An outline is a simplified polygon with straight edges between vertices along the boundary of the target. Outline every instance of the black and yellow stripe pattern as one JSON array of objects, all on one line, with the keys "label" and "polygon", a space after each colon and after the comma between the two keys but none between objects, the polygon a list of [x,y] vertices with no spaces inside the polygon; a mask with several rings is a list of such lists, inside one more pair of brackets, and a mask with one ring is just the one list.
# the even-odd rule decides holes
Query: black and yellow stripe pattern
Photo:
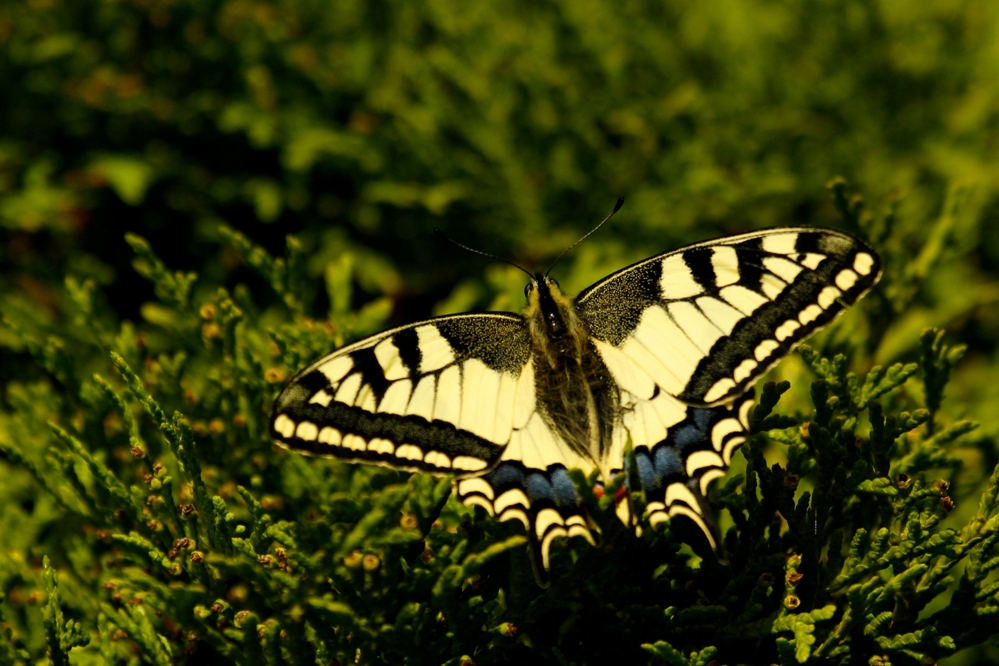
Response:
[{"label": "black and yellow stripe pattern", "polygon": [[[652,525],[681,515],[695,522],[716,548],[719,540],[704,497],[710,483],[725,473],[733,453],[746,438],[752,383],[811,334],[829,323],[871,288],[881,275],[880,259],[870,247],[845,234],[825,229],[783,228],[723,238],[659,255],[616,272],[570,300],[546,275],[537,275],[528,286],[528,308],[523,315],[508,313],[467,314],[433,319],[382,332],[331,353],[296,375],[275,401],[271,433],[277,443],[301,452],[416,471],[455,475],[458,498],[504,519],[523,523],[531,538],[540,576],[548,566],[550,544],[557,537],[578,535],[594,542],[594,525],[582,509],[565,470],[598,471],[606,482],[622,468],[626,444],[631,441]],[[635,522],[624,506],[621,518]]]}]

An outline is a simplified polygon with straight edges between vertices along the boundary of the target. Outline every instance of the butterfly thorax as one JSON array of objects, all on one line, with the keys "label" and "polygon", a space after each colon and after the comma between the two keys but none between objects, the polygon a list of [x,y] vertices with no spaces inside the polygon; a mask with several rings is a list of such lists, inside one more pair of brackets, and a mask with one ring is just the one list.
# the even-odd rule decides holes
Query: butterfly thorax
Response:
[{"label": "butterfly thorax", "polygon": [[546,421],[575,450],[600,465],[609,446],[617,402],[616,391],[605,366],[589,341],[589,330],[570,299],[560,291],[556,281],[538,274],[528,287],[528,308],[526,314],[530,330],[538,401],[543,408]]}]

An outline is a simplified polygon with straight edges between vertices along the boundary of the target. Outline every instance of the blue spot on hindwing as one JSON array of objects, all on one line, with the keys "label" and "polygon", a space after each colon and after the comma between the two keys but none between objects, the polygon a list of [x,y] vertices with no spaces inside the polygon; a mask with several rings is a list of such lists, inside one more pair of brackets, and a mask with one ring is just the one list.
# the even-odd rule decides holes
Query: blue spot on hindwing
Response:
[{"label": "blue spot on hindwing", "polygon": [[527,475],[525,487],[528,495],[532,503],[539,499],[546,499],[554,501],[555,497],[554,489],[545,474],[538,472],[532,472]]},{"label": "blue spot on hindwing", "polygon": [[565,468],[561,466],[550,468],[549,472],[555,499],[557,505],[562,506],[566,505],[575,506],[579,504],[579,498],[576,489],[569,476]]},{"label": "blue spot on hindwing", "polygon": [[647,449],[643,448],[635,452],[635,457],[637,470],[643,488],[647,493],[658,486],[661,479],[657,477],[652,460]]},{"label": "blue spot on hindwing", "polygon": [[693,446],[697,447],[705,438],[704,432],[693,425],[685,424],[678,427],[670,433],[673,446],[681,452],[685,452],[688,447]]},{"label": "blue spot on hindwing", "polygon": [[654,457],[654,462],[655,474],[660,480],[673,475],[682,473],[682,469],[681,462],[677,453],[673,447],[666,445],[661,445],[655,448]]},{"label": "blue spot on hindwing", "polygon": [[500,488],[518,487],[523,485],[524,475],[522,471],[515,465],[506,463],[502,463],[488,475],[489,480],[495,487]]}]

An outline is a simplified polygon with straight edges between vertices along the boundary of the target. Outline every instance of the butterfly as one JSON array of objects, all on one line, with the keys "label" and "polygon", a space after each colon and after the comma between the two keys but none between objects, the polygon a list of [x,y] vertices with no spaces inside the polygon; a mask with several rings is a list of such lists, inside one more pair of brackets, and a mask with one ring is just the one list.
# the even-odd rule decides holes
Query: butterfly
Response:
[{"label": "butterfly", "polygon": [[[445,316],[409,324],[367,337],[321,358],[294,376],[275,401],[270,434],[277,444],[299,452],[414,471],[454,475],[458,500],[481,507],[502,521],[517,520],[526,528],[538,582],[546,586],[551,543],[558,537],[581,536],[595,544],[600,531],[583,506],[567,470],[577,468],[608,482],[625,467],[626,446],[632,446],[635,474],[645,494],[648,522],[654,526],[680,515],[694,522],[716,550],[721,542],[706,499],[709,484],[726,473],[733,454],[748,436],[753,383],[812,333],[825,326],[866,293],[880,278],[881,262],[875,250],[847,234],[820,228],[774,228],[690,245],[625,267],[570,298],[548,274],[534,273],[525,289],[527,306],[523,314],[496,312]],[[626,502],[618,502],[618,514],[630,527],[636,524]]]}]

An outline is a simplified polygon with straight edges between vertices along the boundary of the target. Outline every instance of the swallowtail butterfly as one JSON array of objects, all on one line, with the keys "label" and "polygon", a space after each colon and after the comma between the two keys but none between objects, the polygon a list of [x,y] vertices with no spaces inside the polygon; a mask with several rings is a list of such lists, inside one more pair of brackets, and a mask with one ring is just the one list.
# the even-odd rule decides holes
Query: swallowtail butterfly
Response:
[{"label": "swallowtail butterfly", "polygon": [[[694,521],[716,549],[720,539],[705,498],[709,483],[725,474],[733,453],[746,439],[752,384],[781,358],[863,296],[881,276],[880,258],[869,246],[841,232],[816,228],[777,228],[698,243],[624,267],[570,299],[548,275],[536,273],[526,287],[527,307],[523,314],[490,313],[444,316],[387,330],[344,347],[306,367],[287,384],[275,403],[270,434],[278,444],[300,452],[415,471],[454,475],[457,495],[464,504],[481,506],[500,520],[519,520],[526,528],[539,581],[543,583],[553,538],[579,535],[593,543],[596,526],[585,511],[566,470],[598,471],[605,483],[623,468],[626,445],[630,439],[651,525],[682,515]],[[634,521],[624,501],[618,512],[626,524]]]}]

